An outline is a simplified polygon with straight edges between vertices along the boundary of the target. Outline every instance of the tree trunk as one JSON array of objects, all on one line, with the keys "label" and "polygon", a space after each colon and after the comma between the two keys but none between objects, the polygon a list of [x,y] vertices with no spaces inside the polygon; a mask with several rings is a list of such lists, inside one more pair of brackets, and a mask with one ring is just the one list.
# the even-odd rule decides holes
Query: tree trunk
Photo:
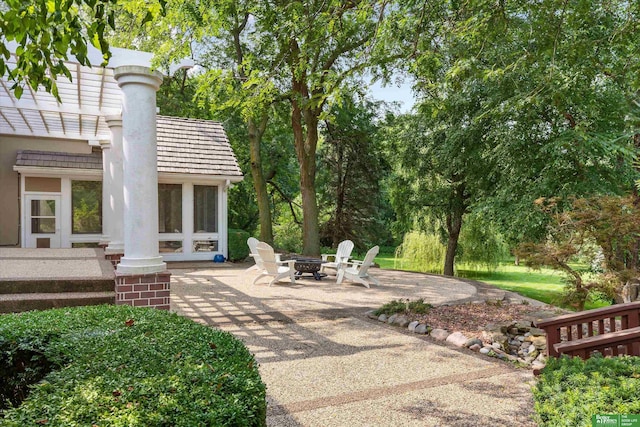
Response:
[{"label": "tree trunk", "polygon": [[321,109],[315,108],[309,104],[310,92],[304,75],[300,76],[296,71],[295,65],[299,59],[299,48],[295,40],[291,40],[290,45],[292,56],[290,64],[292,68],[292,94],[290,100],[292,107],[291,117],[295,148],[300,170],[300,185],[303,213],[303,254],[310,256],[320,256],[318,208],[315,187],[316,161],[316,151],[318,139],[318,126]]},{"label": "tree trunk", "polygon": [[344,212],[343,214],[345,197],[345,175],[343,171],[344,151],[344,147],[341,141],[334,140],[336,155],[336,176],[335,180],[336,186],[336,206],[334,214],[334,223],[332,233],[332,243],[334,248],[337,248],[338,244],[346,237],[344,231],[345,226],[344,221]]},{"label": "tree trunk", "polygon": [[256,124],[254,120],[249,119],[247,124],[249,137],[250,149],[250,158],[252,178],[256,196],[259,213],[260,233],[260,240],[273,246],[273,233],[271,212],[265,177],[262,170],[260,148],[262,136],[264,133],[268,119],[268,115],[266,113],[259,124]]},{"label": "tree trunk", "polygon": [[444,276],[454,276],[455,256],[458,244],[459,236],[462,223],[462,214],[458,215],[455,211],[447,215],[447,228],[449,237],[448,238],[444,267]]},{"label": "tree trunk", "polygon": [[466,202],[465,187],[464,183],[458,183],[452,190],[450,202],[450,208],[446,218],[446,224],[448,235],[448,239],[444,267],[444,276],[454,276],[455,257],[464,214],[466,211]]},{"label": "tree trunk", "polygon": [[319,228],[319,216],[315,186],[316,164],[316,150],[318,138],[318,117],[313,111],[305,110],[304,114],[306,129],[306,136],[303,140],[303,145],[297,150],[300,167],[300,184],[302,200],[303,214],[303,254],[310,256],[320,256]]}]

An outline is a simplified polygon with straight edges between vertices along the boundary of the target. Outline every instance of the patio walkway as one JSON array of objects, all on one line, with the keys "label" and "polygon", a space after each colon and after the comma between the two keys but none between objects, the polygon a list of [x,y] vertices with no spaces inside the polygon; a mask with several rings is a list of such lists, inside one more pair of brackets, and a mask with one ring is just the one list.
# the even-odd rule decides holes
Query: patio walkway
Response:
[{"label": "patio walkway", "polygon": [[429,338],[416,335],[367,319],[364,312],[397,298],[422,298],[434,304],[487,298],[494,299],[501,291],[493,291],[454,279],[413,273],[373,270],[371,274],[380,279],[382,286],[369,288],[349,283],[338,285],[328,278],[321,281],[303,279],[292,285],[285,282],[268,287],[266,281],[252,286],[256,272],[245,272],[244,268],[172,269],[172,310],[200,322],[226,330],[243,340],[259,361],[261,375],[267,386],[269,426],[350,426],[487,426],[491,425],[532,426],[531,372],[468,351],[437,344]]}]

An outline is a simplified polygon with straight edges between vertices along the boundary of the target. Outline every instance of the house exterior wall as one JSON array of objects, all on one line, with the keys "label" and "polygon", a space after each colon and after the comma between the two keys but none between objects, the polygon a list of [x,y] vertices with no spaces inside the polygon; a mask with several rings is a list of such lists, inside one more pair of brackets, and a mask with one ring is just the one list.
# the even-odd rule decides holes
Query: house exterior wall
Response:
[{"label": "house exterior wall", "polygon": [[19,174],[13,170],[16,160],[16,154],[18,150],[30,150],[51,151],[86,154],[91,153],[91,148],[86,141],[69,141],[53,139],[41,139],[0,135],[0,246],[20,246],[21,242],[19,237],[21,233],[20,226],[20,195]]}]

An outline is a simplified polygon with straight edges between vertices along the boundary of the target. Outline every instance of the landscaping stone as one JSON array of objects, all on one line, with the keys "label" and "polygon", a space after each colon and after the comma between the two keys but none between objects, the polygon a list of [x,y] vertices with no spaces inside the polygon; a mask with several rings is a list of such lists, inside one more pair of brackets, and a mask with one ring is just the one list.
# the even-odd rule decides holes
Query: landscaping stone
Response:
[{"label": "landscaping stone", "polygon": [[416,327],[420,324],[418,321],[413,321],[408,324],[408,330],[411,332],[415,332]]},{"label": "landscaping stone", "polygon": [[451,334],[446,338],[446,342],[448,342],[456,346],[460,347],[464,347],[468,339],[465,335],[460,332],[455,332]]},{"label": "landscaping stone", "polygon": [[428,333],[429,329],[428,325],[424,324],[420,324],[415,328],[414,332],[418,334],[422,334],[423,335]]},{"label": "landscaping stone", "polygon": [[367,317],[371,319],[376,320],[380,317],[376,315],[375,316],[375,311],[373,310],[366,312]]},{"label": "landscaping stone", "polygon": [[481,340],[477,338],[470,338],[465,342],[464,346],[469,348],[475,345],[477,345],[481,348],[483,344]]},{"label": "landscaping stone", "polygon": [[410,322],[408,317],[406,315],[402,314],[399,314],[391,316],[393,319],[389,318],[388,323],[391,324],[398,326],[403,327],[403,328],[408,326]]},{"label": "landscaping stone", "polygon": [[449,335],[449,332],[443,329],[440,329],[436,328],[431,331],[430,336],[439,341],[443,341],[446,340]]},{"label": "landscaping stone", "polygon": [[541,329],[533,327],[531,327],[529,331],[529,333],[533,336],[537,336],[535,337],[542,336],[546,336],[545,331]]},{"label": "landscaping stone", "polygon": [[387,315],[385,314],[381,314],[378,318],[378,320],[382,322],[386,322],[388,319]]},{"label": "landscaping stone", "polygon": [[543,349],[546,349],[546,336],[539,336],[537,337],[532,337],[531,342],[535,347]]},{"label": "landscaping stone", "polygon": [[398,316],[398,314],[394,314],[390,316],[389,316],[386,321],[388,324],[392,325],[394,324],[396,319]]},{"label": "landscaping stone", "polygon": [[482,348],[480,344],[474,344],[468,347],[471,350],[476,352],[480,351],[483,347]]},{"label": "landscaping stone", "polygon": [[493,348],[489,347],[484,347],[482,348],[478,351],[482,354],[488,355],[492,350],[493,352]]}]

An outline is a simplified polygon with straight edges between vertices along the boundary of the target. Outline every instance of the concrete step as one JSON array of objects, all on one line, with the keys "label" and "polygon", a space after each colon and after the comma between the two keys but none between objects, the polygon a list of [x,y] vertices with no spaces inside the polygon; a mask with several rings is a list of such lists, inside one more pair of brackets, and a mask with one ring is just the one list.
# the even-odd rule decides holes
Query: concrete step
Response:
[{"label": "concrete step", "polygon": [[0,313],[22,312],[32,310],[43,310],[52,308],[107,304],[115,304],[115,291],[111,291],[95,292],[90,292],[30,293],[4,294],[0,294]]},{"label": "concrete step", "polygon": [[49,293],[84,292],[103,292],[114,291],[115,285],[113,278],[102,278],[86,279],[70,278],[44,279],[33,278],[29,279],[0,279],[0,295],[7,294]]}]

